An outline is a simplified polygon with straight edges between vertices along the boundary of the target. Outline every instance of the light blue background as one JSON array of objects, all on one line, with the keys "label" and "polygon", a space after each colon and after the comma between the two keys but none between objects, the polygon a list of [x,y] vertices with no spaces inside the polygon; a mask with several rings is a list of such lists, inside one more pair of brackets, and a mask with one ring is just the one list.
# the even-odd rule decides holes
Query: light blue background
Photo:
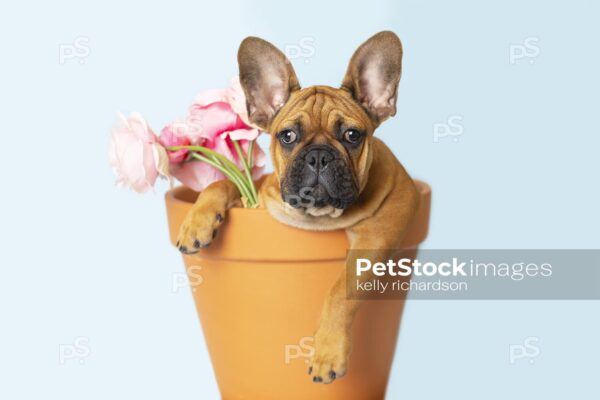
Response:
[{"label": "light blue background", "polygon": [[[179,254],[168,245],[163,200],[164,182],[154,194],[142,196],[115,188],[106,153],[109,131],[117,111],[140,111],[156,130],[184,112],[198,90],[225,86],[237,69],[235,58],[239,42],[247,35],[259,35],[281,47],[298,45],[303,38],[313,39],[312,56],[292,60],[302,84],[339,84],[353,50],[372,33],[392,28],[403,39],[405,54],[397,116],[378,131],[414,177],[428,181],[435,192],[428,248],[599,248],[599,107],[598,4],[591,1],[565,1],[560,5],[539,1],[468,2],[368,1],[319,2],[165,2],[160,6],[147,2],[103,1],[94,5],[76,1],[20,2],[0,5],[2,156],[0,316],[0,398],[9,399],[217,399],[218,393],[188,289],[173,292],[172,279],[183,271]],[[408,303],[389,389],[389,399],[461,398],[466,399],[598,399],[599,302],[418,302]],[[77,337],[89,339],[90,354],[81,365],[75,359],[59,364],[59,344],[73,344]],[[509,344],[522,344],[527,337],[540,338],[538,358],[509,363]],[[88,57],[59,63],[59,48],[83,37],[89,39]],[[434,125],[456,115],[462,118],[462,135],[433,140]],[[522,45],[527,38],[537,38],[538,55],[509,62],[510,45]]]}]

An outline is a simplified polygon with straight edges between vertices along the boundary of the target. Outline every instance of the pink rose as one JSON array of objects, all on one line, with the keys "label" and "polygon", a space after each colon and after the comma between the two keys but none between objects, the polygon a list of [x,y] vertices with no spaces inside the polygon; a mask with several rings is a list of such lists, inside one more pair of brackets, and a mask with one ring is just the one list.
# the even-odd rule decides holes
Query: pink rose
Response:
[{"label": "pink rose", "polygon": [[[186,124],[176,122],[162,129],[159,139],[159,143],[164,147],[187,146],[191,144],[191,142],[189,138],[185,136],[186,130]],[[177,164],[185,161],[189,153],[189,149],[179,149],[181,150],[167,152],[170,163],[174,163]]]},{"label": "pink rose", "polygon": [[[221,154],[236,164],[241,171],[243,165],[237,154],[232,140],[238,140],[245,154],[248,150],[250,141],[255,140],[261,132],[247,123],[246,102],[245,97],[238,78],[233,78],[232,87],[221,90],[210,90],[202,92],[196,97],[195,103],[190,107],[188,117],[184,121],[173,124],[177,126],[176,134],[181,138],[187,138],[191,144],[205,147]],[[184,184],[196,191],[200,191],[213,182],[225,178],[222,173],[204,162],[189,162],[181,163],[182,159],[180,155],[168,155],[172,161],[171,174]],[[261,148],[255,143],[253,151],[253,167],[252,172],[255,179],[261,176],[265,162],[265,156]],[[163,142],[161,133],[161,143],[172,143],[167,139]],[[168,132],[166,137],[171,138]]]},{"label": "pink rose", "polygon": [[239,129],[249,128],[237,114],[232,109],[229,103],[219,101],[205,105],[193,104],[189,109],[189,113],[186,119],[187,129],[187,135],[194,144],[202,145],[203,140],[211,140],[217,135],[223,132]]},{"label": "pink rose", "polygon": [[239,117],[246,126],[254,127],[249,121],[247,111],[246,98],[238,76],[231,78],[231,86],[225,89],[216,89],[204,91],[197,95],[195,99],[194,105],[202,107],[219,102],[228,103],[231,108]]},{"label": "pink rose", "polygon": [[[208,164],[194,161],[177,164],[171,164],[170,172],[176,178],[185,185],[196,191],[200,192],[207,186],[213,182],[226,178],[222,173]],[[243,169],[243,165],[236,152],[232,139],[240,139],[240,146],[246,155],[249,149],[249,141],[242,138],[252,138],[249,140],[254,140],[259,134],[258,130],[254,129],[239,129],[232,131],[226,131],[216,134],[212,139],[204,138],[199,144],[224,156],[235,163],[241,171]],[[255,143],[253,150],[253,163],[252,174],[254,179],[258,179],[262,175],[266,161],[266,156],[260,147]]]},{"label": "pink rose", "polygon": [[131,113],[128,119],[119,113],[120,123],[113,126],[109,152],[109,160],[117,179],[117,185],[124,187],[129,187],[139,193],[145,192],[153,187],[159,174],[158,169],[158,156],[155,147],[157,140],[156,136],[139,113]]}]

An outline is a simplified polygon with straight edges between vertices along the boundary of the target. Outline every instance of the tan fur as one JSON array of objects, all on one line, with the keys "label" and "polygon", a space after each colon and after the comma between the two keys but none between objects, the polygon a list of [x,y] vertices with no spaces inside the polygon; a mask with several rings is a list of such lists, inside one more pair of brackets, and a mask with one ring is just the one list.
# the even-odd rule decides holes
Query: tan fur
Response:
[{"label": "tan fur", "polygon": [[[384,260],[390,257],[389,250],[398,248],[418,207],[417,190],[412,180],[387,146],[372,134],[381,121],[395,112],[395,96],[400,74],[399,67],[400,42],[394,34],[383,31],[361,46],[353,58],[342,88],[338,89],[325,86],[314,86],[300,90],[293,70],[288,64],[280,66],[282,86],[285,90],[274,97],[286,99],[283,104],[269,104],[270,97],[260,93],[260,85],[253,81],[257,72],[243,70],[245,64],[254,69],[254,53],[260,51],[261,57],[280,62],[286,57],[271,45],[257,38],[245,39],[240,50],[240,68],[245,91],[258,90],[251,95],[259,99],[256,104],[249,104],[249,109],[256,106],[256,122],[272,135],[271,155],[275,172],[261,179],[259,190],[260,204],[267,208],[273,217],[286,224],[304,229],[316,231],[346,229],[351,249],[369,249],[369,257]],[[360,194],[357,201],[345,210],[328,209],[316,210],[293,209],[281,199],[281,181],[290,162],[302,148],[311,144],[327,144],[338,149],[352,169]],[[309,371],[314,381],[328,383],[346,374],[351,348],[351,324],[361,301],[347,299],[345,272],[333,286],[323,306],[321,320],[315,335],[315,351],[310,363]],[[218,224],[217,214],[224,216],[226,209],[240,204],[239,194],[231,182],[221,181],[210,185],[201,195],[181,229],[179,241],[186,249],[194,249],[194,241],[199,240],[203,246],[209,243]],[[385,71],[390,80],[382,97],[374,97],[367,86],[360,90],[352,85],[362,82],[356,75],[360,72],[360,63],[366,63],[362,53],[382,58],[396,54],[390,65],[391,71]],[[360,148],[348,152],[334,133],[334,126],[341,120],[345,124],[368,133]],[[305,136],[292,151],[283,150],[276,137],[276,133],[301,123]],[[348,258],[347,265],[353,267],[356,260]],[[244,48],[244,43],[257,49]],[[394,93],[388,93],[390,86]]]}]

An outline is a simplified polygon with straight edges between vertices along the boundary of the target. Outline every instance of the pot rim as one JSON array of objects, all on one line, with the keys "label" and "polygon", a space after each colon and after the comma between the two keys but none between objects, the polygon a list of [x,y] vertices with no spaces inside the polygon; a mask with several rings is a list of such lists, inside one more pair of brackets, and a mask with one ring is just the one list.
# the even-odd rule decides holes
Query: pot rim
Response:
[{"label": "pot rim", "polygon": [[[315,231],[301,229],[284,224],[273,218],[266,208],[252,209],[237,207],[227,211],[228,215],[223,226],[219,228],[220,233],[210,246],[201,250],[192,257],[197,258],[262,262],[277,261],[293,262],[332,261],[346,259],[349,242],[345,230]],[[181,224],[199,194],[184,186],[179,186],[165,193],[171,243],[175,245]],[[400,247],[405,249],[417,247],[427,236],[429,223],[431,188],[425,182],[415,181],[421,200],[419,209]],[[222,240],[222,236],[227,235],[234,240]]]}]

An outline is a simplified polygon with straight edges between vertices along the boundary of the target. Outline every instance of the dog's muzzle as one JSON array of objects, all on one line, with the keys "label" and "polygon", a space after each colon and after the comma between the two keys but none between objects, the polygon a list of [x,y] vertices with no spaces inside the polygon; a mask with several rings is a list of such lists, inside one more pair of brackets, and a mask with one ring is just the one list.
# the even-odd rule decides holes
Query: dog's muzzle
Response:
[{"label": "dog's muzzle", "polygon": [[352,171],[336,149],[327,145],[309,145],[300,152],[292,162],[285,177],[282,181],[281,190],[284,201],[296,208],[319,208],[331,206],[337,209],[344,209],[351,205],[358,197],[358,189]]}]

